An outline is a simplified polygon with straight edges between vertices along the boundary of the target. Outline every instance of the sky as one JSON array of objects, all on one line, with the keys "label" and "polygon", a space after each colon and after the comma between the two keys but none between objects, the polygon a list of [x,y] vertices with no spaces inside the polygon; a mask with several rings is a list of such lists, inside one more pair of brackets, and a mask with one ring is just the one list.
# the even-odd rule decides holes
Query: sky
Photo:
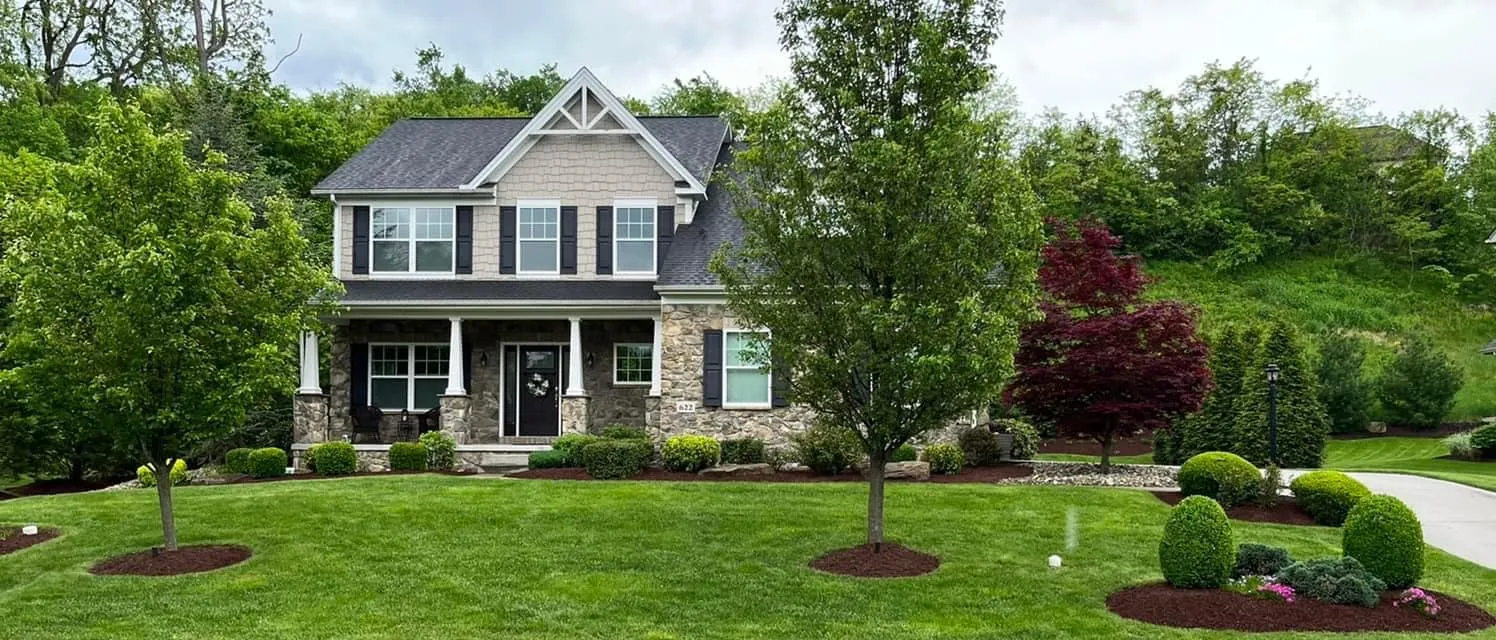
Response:
[{"label": "sky", "polygon": [[[1128,91],[1148,87],[1172,88],[1210,62],[1255,59],[1259,70],[1276,79],[1314,78],[1328,94],[1354,94],[1371,101],[1371,110],[1391,116],[1418,108],[1450,107],[1472,118],[1496,109],[1496,39],[1489,37],[1496,22],[1496,0],[1008,0],[1001,39],[991,54],[997,69],[1014,88],[1025,112],[1054,107],[1069,113],[1102,114]],[[416,50],[433,43],[442,48],[449,63],[458,63],[480,76],[500,67],[527,74],[553,61],[564,78],[586,65],[619,96],[651,97],[672,80],[707,72],[732,88],[752,88],[770,77],[787,75],[787,58],[778,48],[774,0],[420,0],[266,0],[274,42],[267,51],[272,62],[302,39],[300,49],[279,68],[275,78],[299,90],[331,89],[341,83],[387,88],[393,69],[413,69]]]}]

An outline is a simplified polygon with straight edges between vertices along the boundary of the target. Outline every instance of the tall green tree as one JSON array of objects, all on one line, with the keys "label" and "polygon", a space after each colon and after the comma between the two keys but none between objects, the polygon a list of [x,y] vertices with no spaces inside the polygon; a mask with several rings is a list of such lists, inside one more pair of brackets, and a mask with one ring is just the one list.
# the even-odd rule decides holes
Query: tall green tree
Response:
[{"label": "tall green tree", "polygon": [[1320,400],[1326,409],[1333,433],[1357,433],[1365,431],[1369,420],[1368,416],[1374,401],[1371,385],[1364,373],[1365,349],[1361,340],[1345,332],[1337,331],[1324,336],[1319,345],[1319,362],[1317,372]]},{"label": "tall green tree", "polygon": [[[323,267],[306,261],[306,245],[285,201],[270,198],[259,217],[234,194],[240,177],[224,169],[226,158],[211,153],[200,166],[185,156],[183,135],[154,133],[138,108],[105,105],[96,116],[95,137],[77,164],[35,163],[46,189],[7,204],[4,221],[7,244],[2,280],[14,300],[6,357],[17,364],[31,396],[81,408],[82,415],[103,420],[118,442],[158,469],[168,469],[196,444],[222,434],[242,421],[256,398],[294,385],[294,347],[299,331],[314,326],[319,308],[310,301],[337,288]],[[170,482],[160,482],[157,487],[165,547],[177,548]],[[73,372],[60,378],[44,375],[56,371]]]},{"label": "tall green tree", "polygon": [[687,81],[676,79],[651,101],[651,112],[660,115],[719,115],[737,123],[741,122],[747,110],[747,105],[743,99],[708,73],[704,73]]},{"label": "tall green tree", "polygon": [[1311,468],[1320,466],[1329,432],[1329,419],[1318,395],[1318,382],[1301,337],[1291,324],[1276,321],[1272,326],[1255,359],[1243,372],[1240,392],[1234,403],[1235,453],[1262,467],[1270,462],[1269,387],[1266,372],[1268,365],[1276,365],[1280,371],[1276,385],[1278,466],[1292,468]]},{"label": "tall green tree", "polygon": [[1228,324],[1215,338],[1211,347],[1208,365],[1215,385],[1206,398],[1200,411],[1185,418],[1179,428],[1181,441],[1178,458],[1186,459],[1199,453],[1230,450],[1234,442],[1234,404],[1241,391],[1246,367],[1253,361],[1260,342],[1260,333]]},{"label": "tall green tree", "polygon": [[1378,381],[1378,395],[1388,422],[1423,429],[1436,428],[1453,405],[1455,396],[1463,383],[1463,373],[1446,355],[1438,351],[1425,336],[1414,334],[1403,338],[1394,359],[1386,368]]},{"label": "tall green tree", "polygon": [[711,266],[726,285],[729,308],[743,322],[772,332],[768,355],[790,373],[789,397],[837,427],[854,430],[869,458],[867,540],[876,546],[883,541],[884,464],[901,445],[991,401],[1010,374],[1019,326],[1033,315],[1034,277],[1042,230],[1030,195],[1013,165],[1000,124],[974,116],[974,100],[992,78],[987,56],[999,33],[1002,11],[992,0],[789,0],[779,12],[782,44],[789,54],[794,78],[774,108],[750,118],[745,148],[732,164],[740,180],[733,196],[748,234],[739,253],[718,255]]}]

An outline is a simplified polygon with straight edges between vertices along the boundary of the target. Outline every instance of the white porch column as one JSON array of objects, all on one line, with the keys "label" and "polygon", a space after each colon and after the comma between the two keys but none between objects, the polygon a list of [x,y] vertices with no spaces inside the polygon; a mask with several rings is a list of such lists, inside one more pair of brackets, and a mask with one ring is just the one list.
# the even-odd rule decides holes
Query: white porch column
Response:
[{"label": "white porch column", "polygon": [[300,349],[300,385],[297,391],[298,394],[321,394],[319,374],[319,362],[318,335],[312,331],[304,331],[301,336]]},{"label": "white porch column", "polygon": [[662,318],[657,316],[653,318],[653,340],[651,354],[651,381],[647,396],[657,397],[661,395],[662,350]]},{"label": "white porch column", "polygon": [[463,383],[464,377],[464,353],[462,329],[462,317],[450,317],[449,355],[449,370],[447,386],[443,395],[460,396],[467,393]]},{"label": "white porch column", "polygon": [[580,324],[581,320],[579,317],[570,317],[569,366],[569,379],[565,394],[569,396],[586,396],[583,379],[584,378]]}]

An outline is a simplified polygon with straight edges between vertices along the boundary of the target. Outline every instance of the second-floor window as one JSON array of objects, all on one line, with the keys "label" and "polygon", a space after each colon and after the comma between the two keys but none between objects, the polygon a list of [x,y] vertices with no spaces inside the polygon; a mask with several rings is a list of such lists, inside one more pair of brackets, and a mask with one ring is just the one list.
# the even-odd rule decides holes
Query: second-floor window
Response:
[{"label": "second-floor window", "polygon": [[399,273],[422,272],[452,273],[455,248],[455,210],[451,207],[374,207],[371,211],[371,241],[372,271],[376,273]]},{"label": "second-floor window", "polygon": [[560,247],[559,236],[559,204],[553,203],[520,201],[517,214],[518,274],[559,274]]},{"label": "second-floor window", "polygon": [[614,255],[615,274],[629,275],[654,274],[656,257],[655,203],[650,201],[619,201],[615,203]]}]

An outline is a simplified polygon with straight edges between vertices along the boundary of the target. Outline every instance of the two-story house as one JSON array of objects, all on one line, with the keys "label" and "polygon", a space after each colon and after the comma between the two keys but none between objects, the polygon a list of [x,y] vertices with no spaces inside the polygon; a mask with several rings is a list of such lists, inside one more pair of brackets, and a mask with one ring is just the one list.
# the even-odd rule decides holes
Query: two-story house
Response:
[{"label": "two-story house", "polygon": [[739,323],[725,310],[723,290],[706,266],[718,247],[743,237],[728,191],[712,181],[713,170],[729,160],[732,132],[720,117],[636,117],[585,68],[532,118],[413,118],[396,122],[315,188],[335,204],[333,272],[346,288],[341,313],[331,319],[330,388],[321,389],[315,333],[304,335],[293,455],[322,440],[351,440],[366,463],[380,464],[389,443],[435,427],[454,436],[466,465],[513,465],[557,436],[617,423],[646,426],[659,438],[687,432],[724,437],[756,436],[777,444],[808,424],[809,412],[785,403],[776,372],[754,361],[748,346],[755,330]]}]

